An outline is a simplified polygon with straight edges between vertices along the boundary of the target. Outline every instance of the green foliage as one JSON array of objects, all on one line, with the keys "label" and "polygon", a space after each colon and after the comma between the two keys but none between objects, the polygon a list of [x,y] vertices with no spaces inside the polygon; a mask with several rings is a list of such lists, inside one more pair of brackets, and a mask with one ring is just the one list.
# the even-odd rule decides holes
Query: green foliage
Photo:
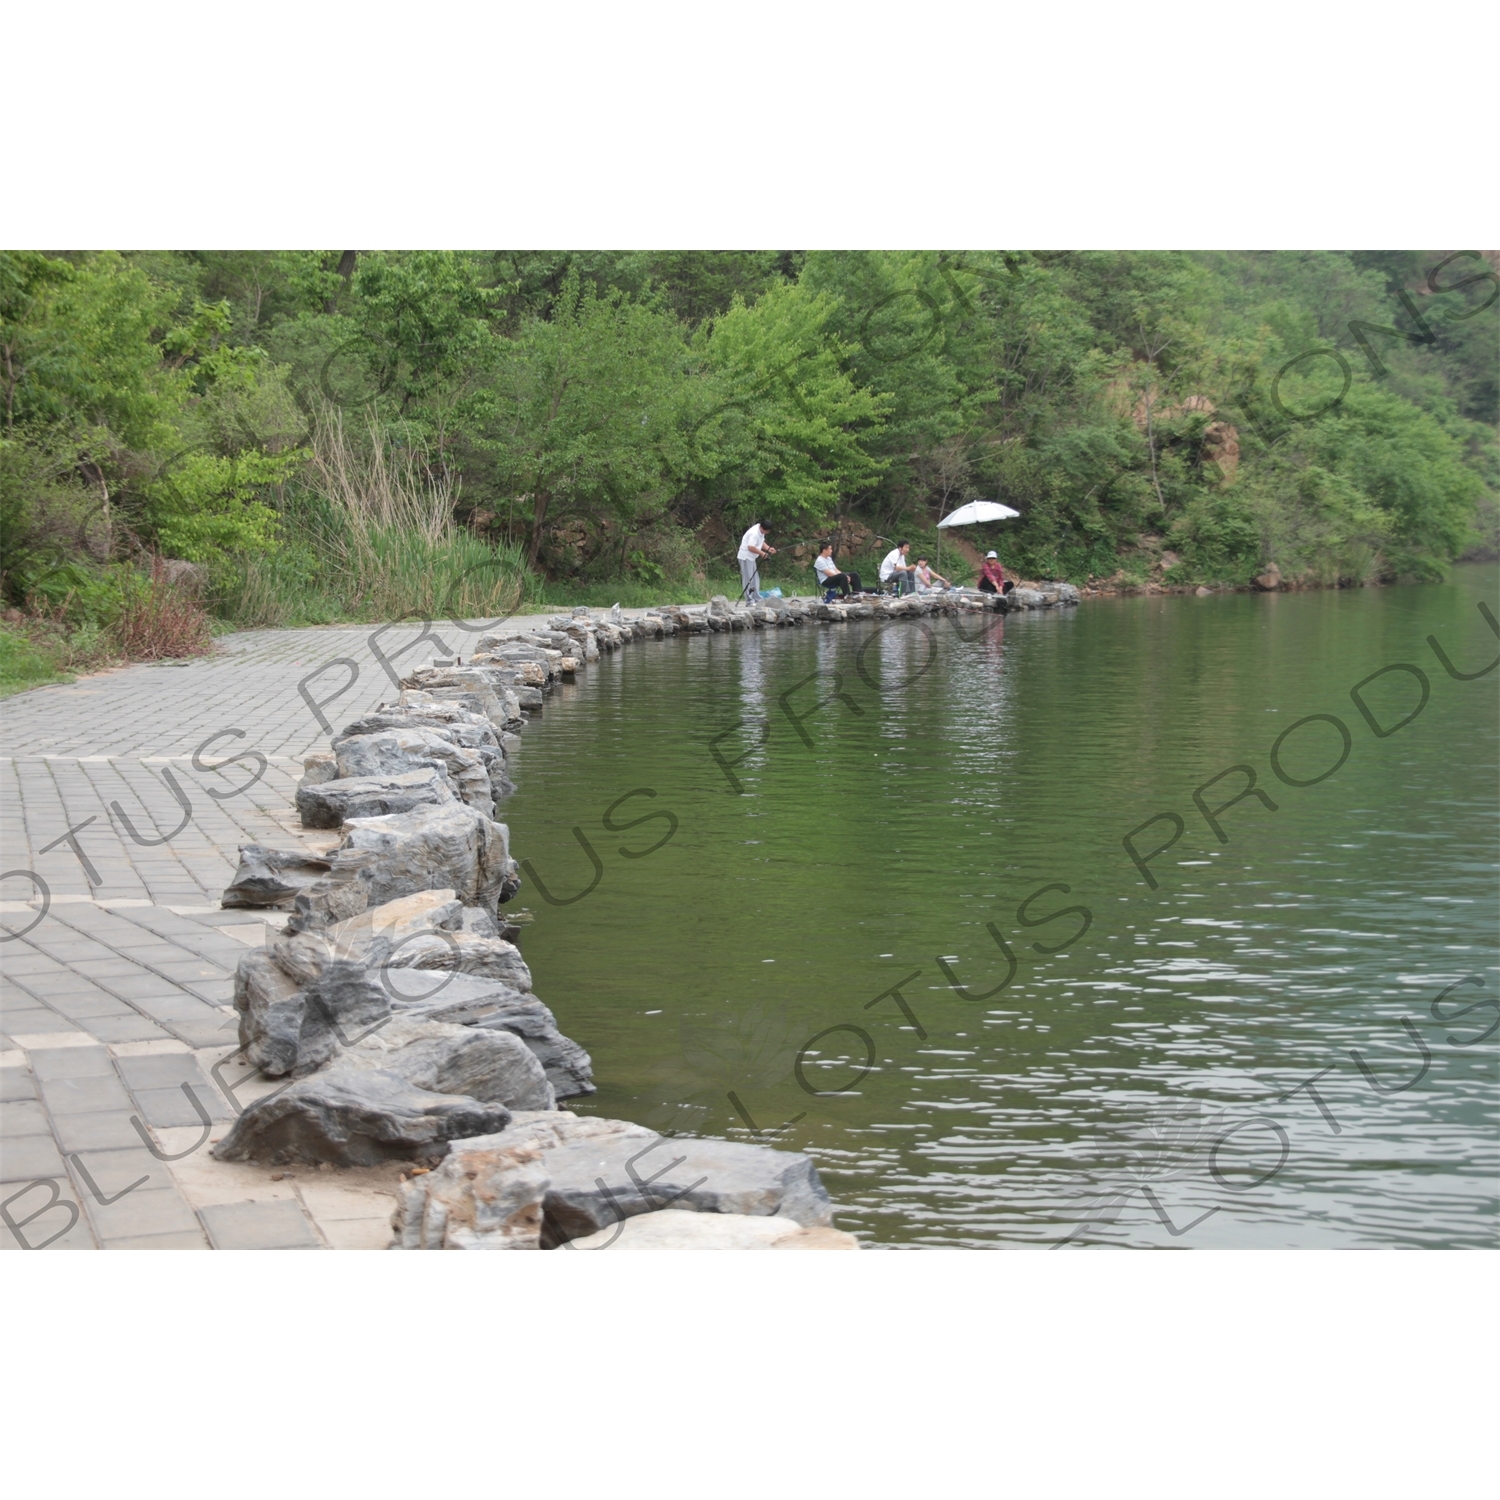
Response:
[{"label": "green foliage", "polygon": [[817,517],[836,508],[842,498],[873,483],[884,465],[866,449],[864,438],[879,428],[890,401],[860,386],[843,366],[850,351],[826,327],[838,303],[829,295],[778,284],[751,307],[739,298],[696,339],[708,377],[694,397],[699,409],[690,423],[685,468],[705,479],[738,521],[760,517],[785,521]]},{"label": "green foliage", "polygon": [[0,538],[4,600],[107,629],[153,553],[205,564],[214,607],[230,619],[269,623],[432,610],[455,587],[473,592],[464,607],[494,612],[502,573],[522,597],[712,589],[734,535],[755,514],[798,536],[857,522],[863,535],[907,534],[936,551],[936,520],[970,498],[1002,498],[1022,515],[964,537],[1025,575],[1152,577],[1163,548],[1179,556],[1170,581],[1242,584],[1273,560],[1287,577],[1328,584],[1436,575],[1468,549],[1499,550],[1496,321],[1500,274],[1476,252],[294,251],[0,253]]},{"label": "green foliage", "polygon": [[164,554],[196,562],[213,562],[234,553],[268,551],[278,538],[278,511],[261,497],[287,481],[300,467],[305,454],[300,449],[276,455],[245,451],[227,458],[203,452],[186,454],[169,474],[149,485],[147,517]]},{"label": "green foliage", "polygon": [[689,355],[678,324],[668,314],[630,300],[618,291],[601,294],[570,274],[547,319],[530,318],[515,338],[498,346],[494,381],[486,397],[485,417],[474,441],[488,462],[490,481],[511,498],[510,515],[518,517],[529,533],[527,563],[536,564],[545,527],[575,516],[597,528],[608,516],[627,517],[667,498],[660,492],[674,459],[680,462],[685,446],[678,415]]},{"label": "green foliage", "polygon": [[72,681],[65,668],[65,654],[49,643],[39,642],[20,632],[0,626],[0,697],[49,683]]}]

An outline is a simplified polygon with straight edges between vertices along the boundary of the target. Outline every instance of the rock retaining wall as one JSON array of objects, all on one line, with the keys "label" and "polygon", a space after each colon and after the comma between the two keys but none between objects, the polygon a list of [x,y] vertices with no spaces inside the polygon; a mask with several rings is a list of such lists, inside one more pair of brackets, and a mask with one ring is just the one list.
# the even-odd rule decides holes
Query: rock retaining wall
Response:
[{"label": "rock retaining wall", "polygon": [[[664,1139],[639,1125],[575,1116],[558,1102],[594,1092],[590,1060],[540,1000],[502,910],[522,884],[495,802],[513,789],[506,768],[518,734],[555,685],[630,642],[667,636],[1077,604],[1077,591],[1063,583],[997,596],[968,591],[833,603],[796,599],[659,608],[633,621],[577,610],[523,636],[483,636],[473,657],[435,660],[404,678],[396,700],[340,729],[328,751],[308,756],[295,798],[305,828],[340,830],[339,846],[324,855],[247,845],[222,904],[288,910],[280,938],[241,959],[234,990],[247,1060],[284,1086],[247,1107],[213,1153],[221,1160],[366,1166],[394,1158],[411,1162],[413,1175],[395,1219],[396,1247],[414,1249],[536,1249],[582,1242],[603,1249],[626,1220],[642,1219],[628,1239],[635,1248],[855,1248],[831,1226],[832,1208],[810,1157],[737,1142],[682,1140],[650,1162]],[[722,1216],[710,1231],[677,1218],[684,1213]],[[786,1224],[761,1230],[742,1221],[764,1218]]]}]

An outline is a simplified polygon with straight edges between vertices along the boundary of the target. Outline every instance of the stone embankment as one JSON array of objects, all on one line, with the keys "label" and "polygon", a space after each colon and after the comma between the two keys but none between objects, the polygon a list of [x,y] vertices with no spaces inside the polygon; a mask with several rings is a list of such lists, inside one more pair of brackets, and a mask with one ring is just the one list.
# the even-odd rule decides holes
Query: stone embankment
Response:
[{"label": "stone embankment", "polygon": [[674,635],[1074,604],[1077,590],[1051,584],[999,598],[966,592],[829,604],[799,599],[659,609],[631,622],[576,611],[527,636],[482,638],[470,659],[437,660],[405,677],[396,701],[342,728],[327,751],[308,757],[295,799],[305,828],[337,830],[337,846],[320,852],[246,845],[222,904],[289,912],[281,935],[241,959],[234,984],[240,1042],[248,1061],[280,1086],[248,1106],[213,1153],[223,1161],[362,1167],[397,1159],[412,1165],[394,1221],[394,1247],[407,1249],[698,1248],[853,1249],[857,1242],[832,1227],[832,1206],[809,1156],[723,1140],[672,1140],[627,1122],[579,1116],[559,1105],[594,1091],[591,1060],[539,998],[503,910],[522,884],[495,803],[514,788],[506,770],[519,733],[553,686],[631,641]]}]

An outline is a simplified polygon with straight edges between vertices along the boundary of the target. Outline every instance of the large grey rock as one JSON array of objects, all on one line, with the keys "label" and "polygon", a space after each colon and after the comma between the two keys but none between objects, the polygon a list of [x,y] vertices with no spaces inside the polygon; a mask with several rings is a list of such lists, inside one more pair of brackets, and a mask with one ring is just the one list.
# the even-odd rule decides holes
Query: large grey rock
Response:
[{"label": "large grey rock", "polygon": [[457,801],[447,775],[440,768],[426,767],[385,775],[334,780],[314,785],[298,784],[296,803],[303,825],[310,828],[338,828],[350,820],[405,813],[422,806],[443,806]]},{"label": "large grey rock", "polygon": [[487,1031],[399,1016],[368,1034],[339,1058],[337,1067],[366,1066],[399,1074],[414,1086],[439,1093],[465,1096],[487,1103],[503,1104],[511,1110],[552,1111],[557,1101],[538,1059],[521,1039],[505,1031]]},{"label": "large grey rock", "polygon": [[1054,599],[1059,605],[1077,605],[1081,597],[1076,587],[1064,581],[1039,582],[1037,588],[1045,597]]},{"label": "large grey rock", "polygon": [[252,844],[239,847],[240,863],[235,875],[221,897],[221,905],[226,908],[283,906],[289,904],[299,892],[310,887],[331,871],[330,862],[303,851],[287,851]]},{"label": "large grey rock", "polygon": [[[496,728],[474,699],[472,710],[461,703],[441,701],[423,693],[403,692],[402,701],[362,717],[344,728],[337,741],[391,731],[414,729],[439,735],[453,744],[478,756],[489,778],[492,799],[498,800],[515,790],[506,773],[506,750],[501,738],[505,731]],[[512,698],[505,701],[507,717],[521,723],[519,702]],[[484,811],[482,801],[472,803]]]},{"label": "large grey rock", "polygon": [[446,1154],[450,1140],[499,1132],[511,1121],[505,1106],[418,1088],[399,1072],[340,1061],[248,1106],[212,1154],[220,1160],[272,1163],[325,1162],[348,1166],[367,1166],[394,1159],[434,1164]]},{"label": "large grey rock", "polygon": [[310,786],[334,779],[339,774],[335,757],[332,752],[320,751],[308,755],[303,759],[304,772],[301,783]]},{"label": "large grey rock", "polygon": [[753,1216],[734,1214],[682,1212],[673,1208],[634,1216],[617,1225],[566,1243],[562,1248],[573,1250],[777,1250],[858,1251],[859,1243],[854,1236],[830,1227],[807,1228],[783,1216]]},{"label": "large grey rock", "polygon": [[[532,988],[532,975],[514,944],[499,938],[481,937],[470,932],[444,930],[424,934],[407,942],[391,957],[386,966],[392,972],[402,969],[455,972],[498,981],[517,990],[526,991]],[[431,985],[427,985],[408,992],[431,993]]]},{"label": "large grey rock", "polygon": [[333,741],[339,778],[383,778],[421,769],[433,769],[443,776],[459,799],[489,816],[493,814],[493,794],[488,767],[477,749],[463,748],[439,730],[419,725],[343,737]]},{"label": "large grey rock", "polygon": [[824,1226],[832,1223],[832,1205],[811,1158],[801,1153],[780,1152],[746,1143],[653,1136],[647,1141],[632,1137],[573,1142],[544,1153],[550,1182],[545,1201],[543,1244],[545,1248],[612,1226],[624,1218],[668,1208],[768,1216],[779,1214],[806,1226]]},{"label": "large grey rock", "polygon": [[451,888],[420,892],[393,900],[323,928],[282,937],[270,946],[277,965],[301,984],[314,978],[330,960],[343,960],[371,967],[383,966],[415,939],[432,932],[462,928],[466,910]]},{"label": "large grey rock", "polygon": [[340,848],[332,853],[330,873],[297,897],[288,927],[292,931],[322,928],[400,897],[434,889],[451,888],[464,905],[478,906],[491,913],[520,889],[519,871],[507,852],[507,829],[464,804],[453,802],[443,806],[420,808],[408,813],[348,821]]},{"label": "large grey rock", "polygon": [[402,689],[426,692],[440,699],[450,693],[458,693],[475,698],[494,727],[504,727],[510,718],[505,701],[498,695],[496,687],[485,674],[471,667],[428,667],[418,669],[402,681]]},{"label": "large grey rock", "polygon": [[403,1016],[470,1026],[478,1029],[507,1031],[520,1038],[538,1058],[558,1100],[595,1093],[590,1057],[584,1049],[561,1032],[552,1011],[532,994],[523,993],[504,983],[465,974],[446,974],[439,986],[420,998],[404,999],[401,991],[415,992],[422,981],[413,976],[394,974],[387,976],[395,1011]]},{"label": "large grey rock", "polygon": [[411,1250],[538,1250],[543,1214],[543,1199],[548,1180],[538,1147],[526,1141],[505,1143],[506,1132],[453,1142],[447,1157],[433,1170],[406,1183],[391,1222],[395,1236],[392,1248]]},{"label": "large grey rock", "polygon": [[475,707],[466,706],[460,701],[444,701],[421,692],[403,691],[398,701],[361,717],[341,729],[338,739],[399,728],[418,726],[436,730],[450,737],[454,743],[470,748],[498,743],[498,734],[488,716]]},{"label": "large grey rock", "polygon": [[[291,1073],[298,1060],[305,1006],[301,998],[301,986],[278,967],[268,952],[258,949],[241,954],[236,969],[232,1004],[239,1013],[239,1041],[249,1063],[275,1077]],[[331,1050],[317,1061],[326,1061]]]},{"label": "large grey rock", "polygon": [[390,1017],[392,1008],[388,994],[371,980],[362,964],[338,960],[326,962],[305,982],[288,975],[269,952],[256,950],[243,954],[237,967],[233,1002],[239,1014],[239,1039],[248,1061],[270,1076],[303,1075],[323,1065],[338,1051]]}]

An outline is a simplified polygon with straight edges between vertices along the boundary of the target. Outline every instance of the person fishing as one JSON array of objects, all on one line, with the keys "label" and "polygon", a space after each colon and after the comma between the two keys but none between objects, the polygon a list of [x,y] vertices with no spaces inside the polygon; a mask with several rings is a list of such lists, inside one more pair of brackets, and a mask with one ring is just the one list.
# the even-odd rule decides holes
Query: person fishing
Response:
[{"label": "person fishing", "polygon": [[898,592],[911,593],[915,591],[915,568],[907,559],[910,543],[902,540],[881,562],[879,572],[880,582],[885,583],[896,581]]},{"label": "person fishing", "polygon": [[851,592],[858,593],[863,590],[858,573],[841,571],[833,558],[834,543],[828,542],[822,546],[814,562],[814,567],[818,577],[820,590],[827,596],[836,588],[840,591],[841,597],[848,598]]},{"label": "person fishing", "polygon": [[742,579],[744,598],[753,603],[759,602],[760,584],[758,569],[760,557],[774,555],[776,549],[770,546],[767,539],[768,528],[763,520],[756,520],[743,535],[737,555]]},{"label": "person fishing", "polygon": [[991,550],[986,555],[978,582],[979,591],[994,594],[1003,594],[1009,592],[1014,586],[1013,582],[1007,580],[996,551]]}]

